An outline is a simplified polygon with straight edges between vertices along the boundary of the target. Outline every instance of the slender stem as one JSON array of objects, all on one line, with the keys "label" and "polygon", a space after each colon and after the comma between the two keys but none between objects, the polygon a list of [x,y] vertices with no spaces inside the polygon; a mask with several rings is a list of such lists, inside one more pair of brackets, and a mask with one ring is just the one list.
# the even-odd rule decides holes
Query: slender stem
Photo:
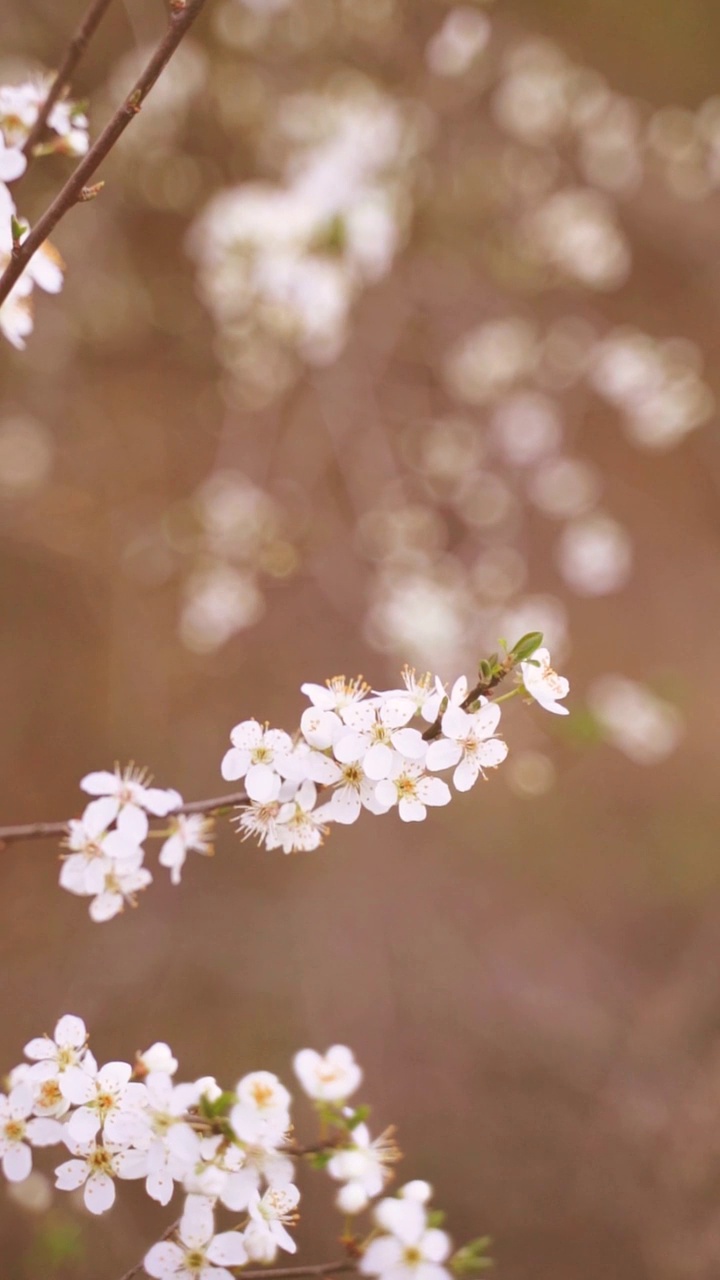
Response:
[{"label": "slender stem", "polygon": [[244,1269],[239,1273],[243,1280],[298,1280],[302,1277],[320,1277],[334,1274],[341,1272],[356,1271],[357,1263],[351,1259],[346,1258],[337,1262],[303,1266],[270,1269],[266,1268],[255,1270]]},{"label": "slender stem", "polygon": [[[0,826],[0,848],[6,844],[22,841],[37,840],[56,837],[61,838],[68,834],[68,820],[56,822],[42,822],[22,825]],[[193,801],[174,810],[168,817],[172,817],[178,814],[220,814],[248,801],[247,793],[243,790],[220,797]]]},{"label": "slender stem", "polygon": [[491,700],[496,704],[502,703],[512,698],[520,695],[524,692],[524,688],[519,685],[517,687]]},{"label": "slender stem", "polygon": [[64,58],[41,107],[37,118],[29,133],[23,148],[24,155],[30,157],[35,146],[41,139],[52,109],[67,87],[74,72],[91,38],[113,0],[93,0],[70,41]]},{"label": "slender stem", "polygon": [[14,246],[11,260],[0,280],[0,306],[6,298],[35,253],[42,245],[59,221],[75,204],[92,198],[97,193],[98,187],[86,187],[87,183],[140,110],[143,102],[185,35],[205,5],[206,0],[171,0],[167,31],[155,50],[127,98],[114,114],[96,141],[79,164],[49,207],[24,240]]},{"label": "slender stem", "polygon": [[[121,1280],[135,1280],[135,1277],[148,1275],[144,1270],[143,1262],[141,1261],[130,1268],[121,1278]],[[173,1221],[163,1234],[161,1241],[167,1241],[174,1234],[179,1225],[180,1219]]]}]

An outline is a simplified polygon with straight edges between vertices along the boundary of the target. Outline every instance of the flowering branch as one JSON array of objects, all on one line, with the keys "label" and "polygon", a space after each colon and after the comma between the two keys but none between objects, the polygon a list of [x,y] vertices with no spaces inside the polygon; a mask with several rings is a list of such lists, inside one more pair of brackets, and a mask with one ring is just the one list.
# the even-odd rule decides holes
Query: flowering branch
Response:
[{"label": "flowering branch", "polygon": [[34,255],[41,247],[62,217],[76,204],[92,199],[99,189],[98,185],[90,186],[85,185],[115,145],[127,127],[139,112],[145,99],[182,40],[204,6],[207,0],[176,0],[170,10],[167,30],[126,100],[116,111],[100,135],[46,211],[27,236],[14,244],[11,259],[0,280],[0,305],[4,302]]},{"label": "flowering branch", "polygon": [[[16,842],[66,837],[69,827],[69,820],[62,821],[0,826],[0,850],[5,845]],[[231,792],[224,796],[192,801],[173,810],[174,814],[187,815],[196,814],[219,815],[241,804],[248,803],[247,791]]]},{"label": "flowering branch", "polygon": [[34,147],[41,139],[53,107],[69,84],[71,77],[102,18],[113,0],[93,0],[71,39],[64,58],[21,151],[28,157],[32,156]]},{"label": "flowering branch", "polygon": [[[460,676],[449,691],[440,679],[404,668],[402,688],[372,691],[362,678],[333,677],[323,686],[305,682],[301,690],[310,700],[294,736],[249,718],[231,729],[231,745],[221,761],[220,772],[226,782],[243,782],[244,790],[186,804],[177,790],[150,786],[146,771],[132,766],[91,772],[80,780],[81,789],[92,797],[80,817],[61,822],[0,827],[0,844],[56,836],[65,844],[59,879],[61,887],[78,896],[90,898],[89,915],[97,923],[119,915],[154,878],[145,864],[144,842],[150,837],[163,839],[157,862],[170,871],[171,883],[178,885],[189,852],[212,855],[212,816],[232,813],[243,840],[253,835],[267,850],[280,848],[287,854],[318,849],[332,824],[352,825],[365,810],[379,817],[395,809],[403,822],[424,821],[428,807],[444,806],[452,800],[451,788],[437,773],[450,769],[455,791],[466,792],[506,759],[509,748],[497,732],[501,717],[499,703],[522,693],[557,715],[569,714],[561,703],[569,691],[568,681],[553,671],[540,632],[534,632],[479,663],[479,679],[468,692],[468,678]],[[494,699],[488,696],[517,667],[519,678],[511,691]],[[409,723],[420,718],[428,727],[423,732]],[[166,822],[149,829],[156,818]]]},{"label": "flowering branch", "polygon": [[[142,1180],[149,1198],[166,1207],[178,1188],[185,1194],[183,1212],[121,1280],[147,1275],[157,1280],[189,1280],[202,1274],[228,1280],[239,1273],[251,1280],[297,1280],[354,1271],[375,1280],[391,1280],[409,1248],[419,1269],[432,1262],[432,1280],[450,1280],[478,1267],[456,1266],[456,1260],[485,1251],[483,1241],[472,1242],[454,1255],[450,1236],[436,1228],[443,1216],[430,1208],[431,1185],[415,1179],[400,1187],[395,1198],[384,1194],[400,1155],[389,1129],[373,1139],[366,1123],[369,1108],[347,1104],[362,1082],[362,1071],[348,1046],[334,1044],[324,1055],[306,1047],[293,1057],[293,1070],[303,1093],[313,1102],[322,1139],[308,1147],[290,1142],[292,1095],[274,1074],[262,1069],[243,1076],[232,1089],[223,1089],[212,1076],[176,1084],[177,1061],[166,1042],[157,1042],[130,1062],[113,1061],[100,1066],[90,1049],[84,1021],[68,1014],[58,1020],[53,1034],[33,1038],[24,1046],[24,1059],[6,1074],[7,1093],[0,1093],[0,1169],[11,1183],[27,1179],[40,1148],[59,1147],[71,1156],[55,1166],[55,1187],[64,1193],[81,1190],[87,1211],[98,1216],[111,1210],[124,1180]],[[247,1264],[274,1264],[280,1250],[294,1255],[298,1246],[289,1229],[298,1223],[301,1197],[294,1158],[304,1155],[335,1184],[334,1205],[346,1218],[341,1240],[346,1256],[335,1262],[247,1271]],[[232,1213],[233,1227],[218,1232],[218,1218]],[[195,1120],[205,1121],[210,1132],[196,1130]],[[360,1225],[369,1210],[373,1224]]]}]

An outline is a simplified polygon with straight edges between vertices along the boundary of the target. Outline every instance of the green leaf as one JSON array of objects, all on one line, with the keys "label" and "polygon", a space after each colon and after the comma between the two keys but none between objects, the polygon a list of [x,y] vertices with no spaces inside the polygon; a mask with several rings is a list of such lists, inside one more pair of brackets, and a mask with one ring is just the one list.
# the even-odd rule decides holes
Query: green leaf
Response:
[{"label": "green leaf", "polygon": [[523,636],[514,646],[510,653],[515,664],[528,660],[542,644],[544,635],[540,632],[531,632]]},{"label": "green leaf", "polygon": [[370,1115],[371,1110],[369,1106],[364,1104],[357,1107],[350,1117],[347,1120],[347,1126],[351,1131],[360,1124],[366,1122]]},{"label": "green leaf", "polygon": [[235,1093],[226,1090],[215,1099],[210,1099],[208,1095],[203,1095],[200,1100],[199,1107],[201,1114],[209,1119],[213,1119],[227,1115],[231,1108],[237,1100]]},{"label": "green leaf", "polygon": [[488,1250],[491,1244],[491,1239],[488,1235],[471,1241],[456,1252],[450,1261],[450,1268],[456,1276],[466,1276],[485,1271],[493,1267],[493,1261],[488,1255]]}]

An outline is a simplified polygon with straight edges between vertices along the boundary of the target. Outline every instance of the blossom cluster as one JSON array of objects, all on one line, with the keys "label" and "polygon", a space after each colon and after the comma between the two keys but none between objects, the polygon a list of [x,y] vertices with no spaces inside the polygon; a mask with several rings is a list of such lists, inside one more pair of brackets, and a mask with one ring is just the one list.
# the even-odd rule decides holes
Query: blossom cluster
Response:
[{"label": "blossom cluster", "polygon": [[[22,242],[29,230],[27,224],[20,220],[8,185],[22,178],[28,163],[24,148],[50,87],[50,81],[38,80],[14,85],[0,85],[0,275],[10,261],[14,245]],[[60,292],[63,281],[63,263],[50,243],[46,241],[33,257],[0,309],[0,332],[16,347],[22,349],[33,327],[31,295],[35,286],[51,293]],[[33,148],[33,155],[56,153],[73,156],[83,155],[88,145],[88,122],[81,107],[66,100],[60,100],[52,108],[46,121],[50,140]]]},{"label": "blossom cluster", "polygon": [[145,853],[143,844],[149,833],[148,815],[163,818],[171,815],[159,855],[160,864],[169,869],[172,883],[178,885],[188,851],[212,854],[210,820],[201,814],[179,814],[173,812],[182,806],[182,798],[176,790],[147,787],[143,773],[131,767],[123,771],[97,771],[84,776],[79,786],[95,798],[86,807],[81,817],[70,821],[66,844],[69,851],[63,858],[60,874],[61,887],[77,895],[91,898],[89,914],[96,923],[109,920],[122,910],[126,902],[134,902],[134,894],[151,884],[152,874],[144,864]]},{"label": "blossom cluster", "polygon": [[282,101],[277,126],[281,141],[294,147],[281,186],[252,181],[214,195],[191,231],[188,245],[199,266],[201,291],[224,337],[219,352],[228,369],[244,384],[252,403],[265,403],[295,380],[297,356],[312,364],[326,364],[335,359],[345,344],[351,307],[361,290],[387,274],[401,245],[407,220],[410,186],[408,174],[421,142],[406,110],[372,85],[356,85],[349,91],[299,95]]},{"label": "blossom cluster", "polygon": [[[330,823],[353,824],[364,809],[379,816],[396,808],[402,822],[424,821],[428,807],[445,806],[453,798],[449,784],[436,774],[451,769],[454,790],[464,792],[505,760],[509,749],[497,733],[502,713],[498,703],[469,688],[467,677],[458,677],[448,694],[439,677],[421,676],[405,667],[402,688],[374,692],[360,679],[331,678],[324,686],[306,682],[301,688],[311,704],[301,715],[299,734],[295,737],[248,719],[235,726],[220,770],[227,781],[243,779],[249,802],[241,811],[237,823],[244,836],[255,835],[267,849],[282,848],[285,853],[318,848]],[[519,662],[522,690],[552,712],[567,713],[558,701],[568,694],[568,682],[552,670],[548,651],[539,647],[539,635],[526,660]],[[501,673],[506,674],[517,662],[511,652]],[[419,719],[425,732],[410,724]]]},{"label": "blossom cluster", "polygon": [[[351,825],[365,810],[379,816],[396,809],[402,822],[424,821],[428,808],[449,804],[452,790],[439,773],[451,769],[453,789],[464,793],[505,760],[509,749],[498,733],[502,707],[480,691],[490,691],[516,667],[517,683],[506,697],[523,693],[554,714],[568,714],[562,702],[569,690],[569,682],[554,671],[538,632],[523,637],[501,662],[496,655],[480,664],[481,683],[471,690],[465,675],[458,678],[448,692],[440,679],[404,668],[401,688],[373,692],[362,679],[331,678],[325,685],[304,683],[301,690],[309,700],[295,737],[250,718],[233,727],[230,746],[220,765],[225,781],[243,781],[245,792],[237,806],[237,824],[244,838],[255,836],[264,847],[289,853],[319,848],[330,824]],[[79,818],[70,820],[60,875],[60,887],[91,900],[88,913],[96,923],[114,918],[153,878],[145,863],[144,843],[150,835],[163,839],[158,862],[170,871],[172,884],[179,885],[188,852],[211,855],[212,811],[236,803],[236,798],[191,806],[187,813],[177,790],[150,787],[143,772],[131,766],[123,770],[89,772],[79,786],[93,798]],[[150,818],[167,819],[167,825],[150,832]]]},{"label": "blossom cluster", "polygon": [[[307,1048],[296,1054],[293,1067],[303,1093],[313,1100],[321,1125],[321,1141],[302,1148],[291,1141],[291,1094],[274,1073],[260,1069],[242,1076],[233,1090],[223,1090],[212,1076],[177,1084],[178,1063],[167,1043],[157,1042],[131,1062],[113,1061],[100,1066],[89,1047],[85,1024],[79,1016],[64,1015],[52,1035],[30,1039],[24,1048],[25,1060],[8,1072],[6,1093],[0,1094],[0,1158],[4,1175],[13,1184],[29,1178],[36,1147],[64,1146],[71,1156],[55,1166],[55,1187],[62,1191],[81,1191],[86,1210],[99,1216],[115,1203],[117,1180],[143,1180],[148,1196],[165,1207],[178,1188],[185,1199],[178,1227],[149,1249],[143,1261],[145,1273],[160,1280],[201,1275],[218,1280],[230,1280],[230,1271],[249,1262],[272,1263],[279,1249],[293,1254],[298,1246],[288,1228],[297,1223],[300,1192],[296,1182],[298,1160],[305,1158],[339,1184],[335,1205],[346,1214],[357,1215],[384,1193],[399,1152],[386,1133],[372,1142],[365,1119],[368,1110],[346,1105],[362,1080],[362,1072],[348,1047],[335,1044],[324,1055]],[[360,1272],[379,1277],[394,1275],[418,1276],[422,1262],[443,1263],[452,1252],[449,1238],[428,1225],[429,1184],[415,1180],[374,1205],[375,1226],[370,1243],[356,1242]],[[227,1210],[237,1217],[233,1230],[216,1232],[216,1215]],[[440,1268],[433,1280],[444,1280],[448,1273]]]}]

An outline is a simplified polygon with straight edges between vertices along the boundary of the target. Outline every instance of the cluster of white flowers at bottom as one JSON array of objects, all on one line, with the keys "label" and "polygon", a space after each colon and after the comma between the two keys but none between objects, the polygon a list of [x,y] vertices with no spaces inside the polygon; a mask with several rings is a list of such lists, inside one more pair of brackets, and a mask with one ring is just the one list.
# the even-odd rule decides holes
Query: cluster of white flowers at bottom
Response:
[{"label": "cluster of white flowers at bottom", "polygon": [[[5,1177],[19,1183],[31,1174],[34,1148],[63,1144],[71,1155],[55,1167],[55,1187],[66,1192],[81,1191],[86,1209],[97,1216],[109,1211],[116,1200],[116,1180],[143,1180],[148,1195],[165,1207],[178,1186],[186,1197],[179,1223],[146,1253],[144,1271],[159,1280],[181,1277],[231,1280],[231,1271],[250,1262],[271,1263],[280,1250],[294,1254],[297,1246],[288,1228],[297,1222],[300,1193],[295,1181],[297,1162],[304,1157],[342,1184],[335,1201],[345,1214],[358,1214],[383,1193],[399,1153],[386,1134],[372,1142],[365,1120],[367,1108],[351,1109],[346,1102],[362,1081],[362,1072],[348,1047],[335,1044],[324,1055],[307,1048],[295,1055],[294,1068],[303,1092],[313,1100],[320,1119],[320,1141],[304,1148],[290,1143],[290,1093],[273,1073],[260,1070],[243,1076],[232,1091],[223,1091],[212,1076],[181,1084],[173,1080],[178,1064],[168,1045],[158,1041],[132,1063],[116,1060],[100,1067],[89,1047],[85,1023],[73,1014],[59,1019],[53,1035],[30,1039],[24,1050],[26,1060],[8,1072],[6,1094],[0,1094],[0,1158]],[[450,1239],[428,1223],[429,1184],[415,1180],[374,1206],[375,1226],[368,1241],[353,1238],[353,1255],[362,1274],[408,1280],[442,1280],[447,1274],[440,1264],[450,1255]],[[243,1216],[230,1230],[216,1232],[216,1214],[226,1210]]]}]

